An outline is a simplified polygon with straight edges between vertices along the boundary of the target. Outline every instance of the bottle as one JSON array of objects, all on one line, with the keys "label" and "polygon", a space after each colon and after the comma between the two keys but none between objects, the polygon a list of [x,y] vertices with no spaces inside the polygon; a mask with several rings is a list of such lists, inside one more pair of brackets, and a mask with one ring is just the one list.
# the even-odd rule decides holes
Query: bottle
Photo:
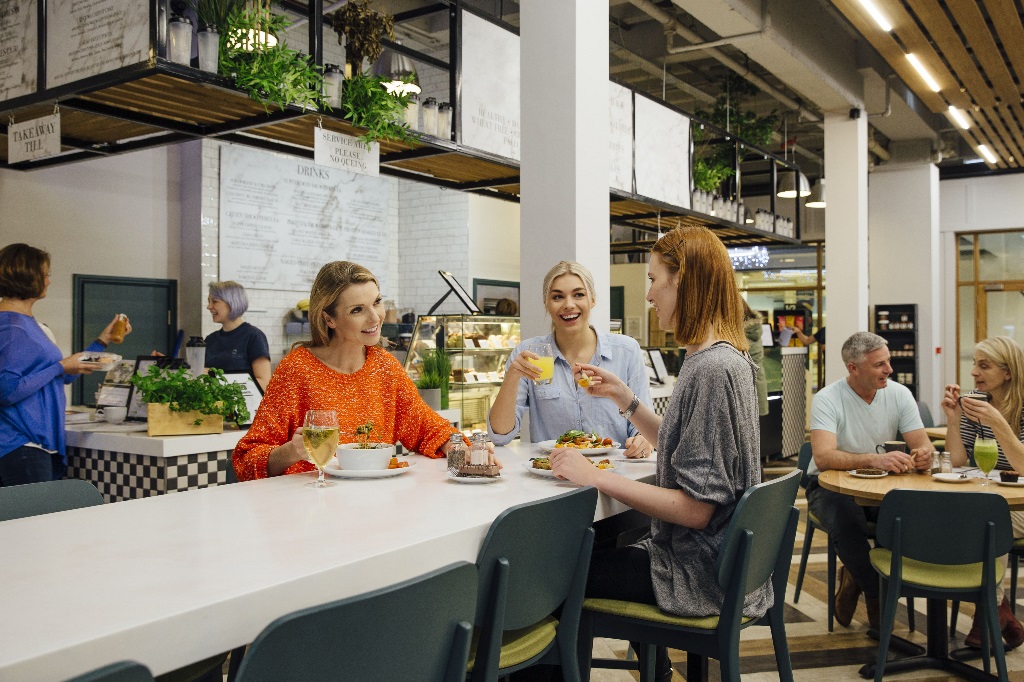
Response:
[{"label": "bottle", "polygon": [[470,465],[488,465],[489,453],[487,445],[487,438],[486,433],[478,432],[473,434],[473,438],[470,450],[469,461]]},{"label": "bottle", "polygon": [[452,433],[450,440],[450,446],[447,455],[447,462],[449,474],[453,475],[457,475],[461,466],[466,463],[466,452],[465,445],[461,433]]},{"label": "bottle", "polygon": [[418,94],[411,92],[408,96],[408,102],[404,114],[405,121],[410,130],[416,131],[420,130],[419,125],[419,120],[420,104]]},{"label": "bottle", "polygon": [[435,134],[437,138],[447,140],[451,139],[451,118],[452,110],[451,105],[447,102],[442,102],[438,105],[437,114],[436,130]]},{"label": "bottle", "polygon": [[118,344],[122,343],[127,332],[127,323],[128,319],[126,315],[122,314],[117,314],[110,333],[110,342],[114,344]]},{"label": "bottle", "polygon": [[437,130],[437,102],[435,98],[429,97],[421,103],[422,117],[422,132],[429,135],[435,135]]},{"label": "bottle", "polygon": [[192,35],[192,23],[187,17],[176,15],[169,20],[168,43],[168,59],[173,62],[189,66],[191,61]]},{"label": "bottle", "polygon": [[329,64],[324,64],[323,93],[328,105],[333,108],[340,108],[341,104],[341,97],[342,77],[339,65]]},{"label": "bottle", "polygon": [[193,376],[198,378],[205,370],[205,340],[200,336],[191,336],[186,346],[186,360]]}]

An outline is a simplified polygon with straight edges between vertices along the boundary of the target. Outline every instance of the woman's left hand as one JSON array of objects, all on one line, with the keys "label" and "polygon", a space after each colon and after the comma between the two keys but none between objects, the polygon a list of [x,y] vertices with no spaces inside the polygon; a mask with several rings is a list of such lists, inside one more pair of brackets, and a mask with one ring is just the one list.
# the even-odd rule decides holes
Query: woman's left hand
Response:
[{"label": "woman's left hand", "polygon": [[624,456],[628,458],[647,458],[652,452],[652,448],[649,442],[641,435],[637,435],[626,439],[625,446]]},{"label": "woman's left hand", "polygon": [[554,449],[549,456],[553,473],[557,476],[583,486],[594,485],[601,472],[593,463],[574,448]]},{"label": "woman's left hand", "polygon": [[964,415],[969,419],[977,423],[987,426],[992,426],[1000,420],[1004,420],[1000,412],[990,403],[986,401],[973,399],[964,394],[959,402]]}]

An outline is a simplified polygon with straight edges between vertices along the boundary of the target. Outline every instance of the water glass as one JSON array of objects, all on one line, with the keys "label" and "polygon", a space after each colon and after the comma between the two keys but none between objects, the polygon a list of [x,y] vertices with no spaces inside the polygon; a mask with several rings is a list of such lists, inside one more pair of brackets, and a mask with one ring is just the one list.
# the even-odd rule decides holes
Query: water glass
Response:
[{"label": "water glass", "polygon": [[541,375],[534,381],[538,385],[545,385],[550,384],[553,378],[554,358],[551,344],[547,343],[530,344],[524,349],[538,356],[538,358],[528,358],[529,362],[541,369]]}]

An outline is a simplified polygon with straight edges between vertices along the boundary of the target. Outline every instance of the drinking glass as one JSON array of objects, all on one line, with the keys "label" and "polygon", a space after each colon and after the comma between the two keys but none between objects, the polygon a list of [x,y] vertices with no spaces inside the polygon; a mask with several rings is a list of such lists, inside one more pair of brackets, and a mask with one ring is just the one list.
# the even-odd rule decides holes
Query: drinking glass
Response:
[{"label": "drinking glass", "polygon": [[539,385],[545,385],[550,384],[553,378],[554,359],[551,344],[546,343],[532,344],[525,348],[539,357],[536,359],[528,359],[529,362],[541,369],[541,374],[534,382]]},{"label": "drinking glass", "polygon": [[306,485],[319,488],[334,486],[333,482],[325,481],[323,468],[334,455],[339,444],[339,426],[336,412],[332,410],[308,410],[305,415],[303,429],[303,445],[310,459],[318,469],[318,480]]},{"label": "drinking glass", "polygon": [[990,482],[988,476],[991,471],[996,465],[998,458],[998,446],[997,441],[993,438],[985,438],[977,436],[974,446],[974,457],[976,465],[981,469],[985,476],[980,484],[988,486]]}]

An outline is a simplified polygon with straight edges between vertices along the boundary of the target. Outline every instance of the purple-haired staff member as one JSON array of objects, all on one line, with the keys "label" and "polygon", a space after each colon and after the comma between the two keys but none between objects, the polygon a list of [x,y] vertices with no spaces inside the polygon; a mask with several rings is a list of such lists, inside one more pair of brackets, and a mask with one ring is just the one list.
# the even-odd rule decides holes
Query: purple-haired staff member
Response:
[{"label": "purple-haired staff member", "polygon": [[242,317],[249,305],[246,293],[241,284],[231,281],[209,283],[208,308],[214,322],[222,325],[222,329],[206,336],[205,366],[229,372],[251,372],[264,390],[271,379],[271,367],[269,347],[266,335],[258,328],[244,321]]}]

